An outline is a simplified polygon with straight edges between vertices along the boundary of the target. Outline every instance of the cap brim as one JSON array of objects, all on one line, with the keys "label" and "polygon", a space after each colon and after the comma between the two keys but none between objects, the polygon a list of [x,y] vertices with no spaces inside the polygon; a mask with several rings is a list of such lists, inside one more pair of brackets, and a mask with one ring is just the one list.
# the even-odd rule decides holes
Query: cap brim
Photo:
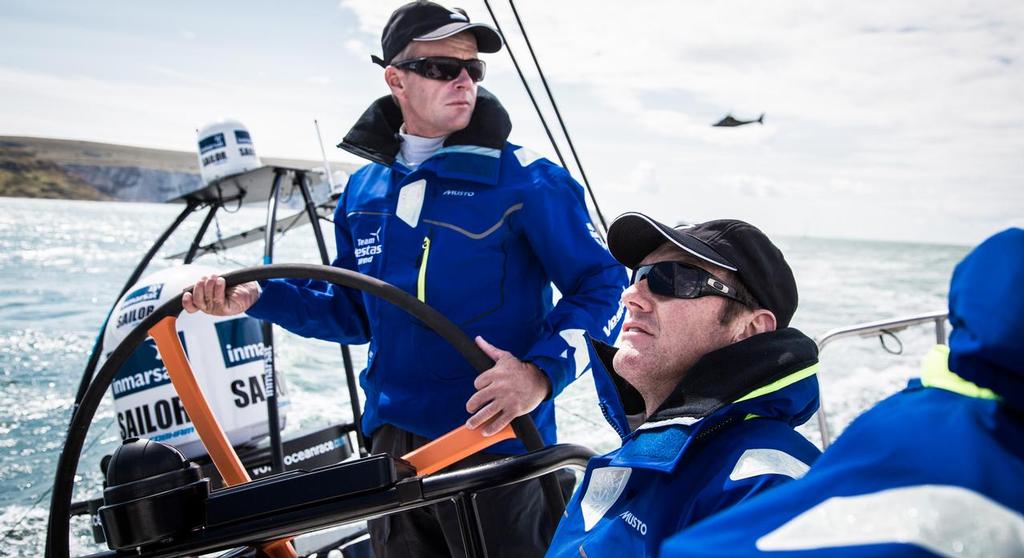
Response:
[{"label": "cap brim", "polygon": [[667,241],[698,258],[730,271],[737,271],[737,266],[702,241],[688,234],[685,228],[672,228],[640,213],[631,212],[622,215],[615,219],[608,230],[608,246],[611,253],[619,262],[631,269],[636,269],[642,260]]},{"label": "cap brim", "polygon": [[491,53],[498,52],[502,46],[502,41],[500,36],[494,28],[482,23],[455,22],[440,27],[431,32],[415,38],[412,41],[425,42],[440,40],[468,31],[473,33],[477,41],[477,51],[484,53]]}]

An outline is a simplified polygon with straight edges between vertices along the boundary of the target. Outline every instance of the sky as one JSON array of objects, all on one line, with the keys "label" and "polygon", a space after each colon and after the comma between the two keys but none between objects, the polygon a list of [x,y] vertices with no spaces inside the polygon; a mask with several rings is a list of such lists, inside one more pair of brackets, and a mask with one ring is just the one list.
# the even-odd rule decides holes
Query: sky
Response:
[{"label": "sky", "polygon": [[[640,211],[667,222],[741,218],[772,234],[972,245],[1009,226],[1024,226],[1024,3],[1019,0],[873,1],[724,0],[720,1],[518,0],[516,4],[604,214]],[[195,129],[221,117],[237,118],[249,128],[259,155],[319,160],[313,120],[318,118],[331,160],[360,163],[358,159],[332,147],[373,100],[387,93],[380,68],[368,62],[370,54],[379,54],[381,26],[399,2],[372,0],[209,2],[50,1],[2,0],[0,14],[0,134],[54,137],[194,151]],[[499,97],[514,118],[511,141],[556,158],[506,52],[484,56],[489,70],[483,85]],[[537,96],[544,94],[507,0],[491,0],[494,11]],[[765,113],[764,124],[725,129],[710,126],[728,113],[745,120]],[[483,0],[458,0],[474,21],[491,21]],[[557,131],[549,103],[543,110]]]}]

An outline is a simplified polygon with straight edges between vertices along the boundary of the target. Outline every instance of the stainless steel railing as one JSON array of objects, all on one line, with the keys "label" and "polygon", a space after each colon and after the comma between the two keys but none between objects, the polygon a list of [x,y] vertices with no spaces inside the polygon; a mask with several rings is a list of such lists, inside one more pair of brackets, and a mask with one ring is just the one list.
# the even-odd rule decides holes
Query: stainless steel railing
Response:
[{"label": "stainless steel railing", "polygon": [[[815,339],[820,354],[826,346],[837,340],[853,337],[858,337],[862,338],[894,333],[915,326],[930,323],[934,325],[937,344],[946,344],[946,327],[947,311],[938,311],[925,314],[858,324],[831,330]],[[827,448],[831,442],[830,432],[826,419],[825,404],[823,398],[819,404],[817,416],[823,449]]]}]

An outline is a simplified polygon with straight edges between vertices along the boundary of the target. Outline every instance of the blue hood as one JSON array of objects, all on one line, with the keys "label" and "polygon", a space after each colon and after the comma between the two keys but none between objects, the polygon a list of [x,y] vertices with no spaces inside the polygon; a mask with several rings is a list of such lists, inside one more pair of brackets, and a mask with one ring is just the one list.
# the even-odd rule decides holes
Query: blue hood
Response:
[{"label": "blue hood", "polygon": [[998,394],[1010,405],[1018,409],[1024,409],[1024,229],[1010,228],[989,238],[971,252],[954,270],[949,295],[949,318],[953,327],[949,343],[950,349],[949,368],[961,377]]}]

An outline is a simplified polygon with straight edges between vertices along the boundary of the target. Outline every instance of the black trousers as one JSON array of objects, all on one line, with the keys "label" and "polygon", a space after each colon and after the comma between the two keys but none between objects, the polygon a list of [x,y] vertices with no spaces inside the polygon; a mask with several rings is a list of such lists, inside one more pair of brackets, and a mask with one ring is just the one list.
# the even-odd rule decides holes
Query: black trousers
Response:
[{"label": "black trousers", "polygon": [[[533,480],[479,492],[475,498],[484,539],[486,556],[493,558],[505,557],[524,558],[544,556],[554,532],[546,506],[539,480]],[[376,558],[436,557],[466,557],[454,504],[449,501],[379,518],[367,522]],[[399,457],[430,441],[389,424],[374,431],[371,441],[371,453],[385,453]],[[465,459],[451,468],[463,468],[499,459],[506,456],[480,453]],[[570,473],[562,472],[560,478],[564,490],[567,481],[571,492],[573,479]]]}]

